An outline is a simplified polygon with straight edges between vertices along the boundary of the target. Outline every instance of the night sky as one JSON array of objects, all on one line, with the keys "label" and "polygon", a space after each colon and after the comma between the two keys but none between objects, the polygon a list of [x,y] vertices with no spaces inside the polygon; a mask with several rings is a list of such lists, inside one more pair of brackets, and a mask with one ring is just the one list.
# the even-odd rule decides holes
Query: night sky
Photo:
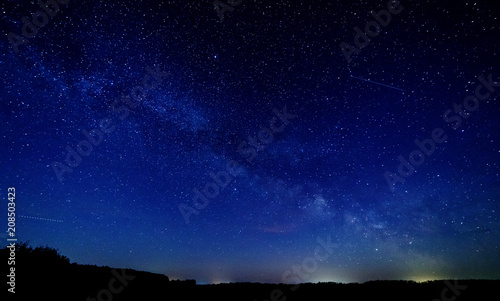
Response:
[{"label": "night sky", "polygon": [[[496,1],[402,1],[393,5],[385,1],[219,1],[216,8],[211,1],[59,1],[57,12],[52,5],[34,21],[32,14],[43,10],[35,1],[7,0],[0,3],[0,91],[1,108],[0,189],[5,200],[8,187],[16,187],[16,219],[18,240],[56,248],[73,262],[129,268],[167,274],[172,279],[196,279],[198,283],[245,282],[359,282],[376,279],[500,278],[500,107],[499,8]],[[6,215],[2,214],[0,222],[6,228]]]}]

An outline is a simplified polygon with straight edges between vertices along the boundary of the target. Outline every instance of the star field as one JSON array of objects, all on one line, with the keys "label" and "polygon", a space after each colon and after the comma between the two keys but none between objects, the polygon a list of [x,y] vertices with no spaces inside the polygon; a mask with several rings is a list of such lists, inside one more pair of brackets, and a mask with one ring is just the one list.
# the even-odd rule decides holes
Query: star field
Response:
[{"label": "star field", "polygon": [[[374,279],[500,278],[500,144],[498,95],[500,91],[498,6],[492,1],[401,1],[397,7],[386,1],[319,1],[266,3],[242,0],[221,15],[210,1],[59,1],[57,13],[30,38],[23,38],[23,16],[32,21],[32,14],[43,9],[36,3],[9,0],[0,4],[0,43],[1,167],[0,188],[6,193],[7,187],[17,188],[18,237],[35,245],[49,245],[77,263],[129,268],[167,274],[172,279],[196,279],[198,283],[246,281],[271,282],[363,281]],[[283,277],[315,253],[320,241],[329,241],[332,253],[312,270]],[[396,9],[374,35],[377,11]],[[371,21],[372,34],[362,37]],[[420,148],[415,140],[428,142]]]}]

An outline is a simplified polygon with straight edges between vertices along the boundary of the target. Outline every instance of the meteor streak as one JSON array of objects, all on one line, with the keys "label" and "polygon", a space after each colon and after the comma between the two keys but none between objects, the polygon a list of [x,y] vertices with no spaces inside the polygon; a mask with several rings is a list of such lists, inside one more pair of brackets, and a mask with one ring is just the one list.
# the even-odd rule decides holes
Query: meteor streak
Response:
[{"label": "meteor streak", "polygon": [[34,217],[30,216],[20,215],[19,217],[34,219],[47,221],[58,222],[63,222],[62,220],[50,219],[38,217]]},{"label": "meteor streak", "polygon": [[369,80],[368,80],[354,76],[350,75],[350,77],[354,78],[368,82],[384,86],[390,88],[401,91],[405,91],[404,90],[388,85],[376,82]]}]

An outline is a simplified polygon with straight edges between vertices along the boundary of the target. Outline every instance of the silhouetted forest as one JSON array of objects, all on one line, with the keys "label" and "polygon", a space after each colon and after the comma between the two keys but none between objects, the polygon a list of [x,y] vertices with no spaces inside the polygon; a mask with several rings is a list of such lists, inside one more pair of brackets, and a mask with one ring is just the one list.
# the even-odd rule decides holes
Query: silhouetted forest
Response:
[{"label": "silhouetted forest", "polygon": [[[320,283],[314,284],[308,283],[298,286],[283,284],[238,283],[211,285],[196,285],[195,280],[173,281],[164,275],[127,269],[82,265],[74,263],[54,249],[47,247],[31,248],[27,243],[17,244],[15,264],[16,285],[15,294],[7,293],[8,286],[5,280],[2,295],[7,295],[9,300],[161,300],[232,300],[272,301],[301,300],[407,300],[441,301],[491,300],[498,299],[500,284],[500,280],[448,280],[447,284],[443,280],[418,283],[411,281],[372,281],[360,284]],[[0,250],[5,269],[3,273],[8,273],[9,269],[7,263],[10,251],[5,248]]]}]

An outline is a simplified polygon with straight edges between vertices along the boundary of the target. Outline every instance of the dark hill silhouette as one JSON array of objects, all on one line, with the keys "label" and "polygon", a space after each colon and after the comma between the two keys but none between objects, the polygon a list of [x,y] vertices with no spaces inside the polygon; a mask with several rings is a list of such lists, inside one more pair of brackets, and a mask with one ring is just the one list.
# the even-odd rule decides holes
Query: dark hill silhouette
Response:
[{"label": "dark hill silhouette", "polygon": [[[360,284],[356,283],[345,284],[335,283],[304,283],[294,290],[294,285],[281,284],[235,283],[212,285],[197,285],[194,280],[172,281],[165,275],[133,270],[71,263],[67,257],[61,255],[57,250],[47,247],[31,248],[27,243],[17,244],[16,255],[16,295],[7,292],[8,300],[152,300],[239,300],[275,301],[296,300],[417,300],[422,301],[453,300],[457,301],[498,299],[500,280],[449,280],[448,284],[441,280],[418,283],[411,281],[372,281]],[[7,261],[10,251],[4,247],[0,252],[4,267],[3,271],[8,271]],[[3,282],[2,296],[7,293],[6,281]]]}]

